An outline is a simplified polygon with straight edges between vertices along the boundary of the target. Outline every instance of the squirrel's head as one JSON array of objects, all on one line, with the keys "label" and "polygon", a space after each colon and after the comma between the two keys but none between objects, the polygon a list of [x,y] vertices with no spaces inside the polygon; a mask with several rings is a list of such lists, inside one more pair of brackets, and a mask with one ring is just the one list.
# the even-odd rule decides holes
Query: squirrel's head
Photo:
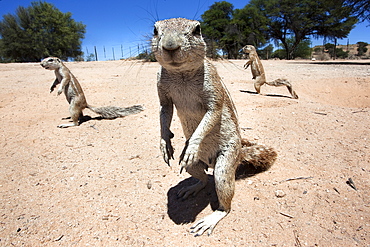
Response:
[{"label": "squirrel's head", "polygon": [[157,60],[165,69],[173,71],[184,71],[193,70],[202,66],[205,57],[206,45],[202,37],[201,32],[200,24],[198,21],[181,18],[175,18],[159,21],[157,21],[154,26],[154,31],[152,41],[152,50]]},{"label": "squirrel's head", "polygon": [[247,45],[242,48],[242,49],[244,53],[249,53],[257,51],[256,50],[254,46],[252,45]]},{"label": "squirrel's head", "polygon": [[43,59],[40,64],[43,68],[50,70],[54,70],[59,68],[61,63],[63,62],[58,58],[56,57],[49,57],[44,59]]}]

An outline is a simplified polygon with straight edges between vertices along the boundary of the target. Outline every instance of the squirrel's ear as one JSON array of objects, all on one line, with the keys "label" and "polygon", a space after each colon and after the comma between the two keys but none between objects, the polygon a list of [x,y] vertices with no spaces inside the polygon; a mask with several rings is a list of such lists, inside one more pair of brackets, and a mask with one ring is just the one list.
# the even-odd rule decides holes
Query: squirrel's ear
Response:
[{"label": "squirrel's ear", "polygon": [[194,28],[192,33],[193,35],[200,36],[201,34],[201,28],[200,24],[197,24]]},{"label": "squirrel's ear", "polygon": [[58,62],[62,62],[61,61],[58,57],[57,60]]}]

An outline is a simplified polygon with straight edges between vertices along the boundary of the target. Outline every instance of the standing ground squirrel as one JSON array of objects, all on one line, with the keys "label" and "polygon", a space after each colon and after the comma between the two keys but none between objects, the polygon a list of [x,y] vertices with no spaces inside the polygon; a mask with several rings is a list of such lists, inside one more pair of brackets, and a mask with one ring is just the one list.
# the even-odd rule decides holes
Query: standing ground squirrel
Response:
[{"label": "standing ground squirrel", "polygon": [[286,86],[294,99],[298,99],[298,96],[293,89],[291,84],[288,80],[284,79],[277,79],[273,81],[269,82],[266,81],[266,78],[263,66],[260,60],[256,51],[255,47],[251,45],[247,45],[243,47],[243,51],[248,54],[249,54],[249,59],[244,66],[245,70],[246,69],[251,65],[251,70],[253,77],[251,78],[256,80],[254,84],[254,86],[258,94],[260,94],[260,87],[264,84],[266,83],[267,85],[274,86]]},{"label": "standing ground squirrel", "polygon": [[83,110],[87,108],[98,114],[103,118],[112,119],[129,115],[138,113],[142,111],[143,107],[140,105],[135,105],[130,107],[124,108],[112,106],[104,107],[94,107],[88,104],[87,103],[84,93],[78,81],[75,77],[59,58],[55,57],[48,57],[41,62],[41,66],[46,69],[55,71],[56,78],[50,89],[50,94],[59,83],[60,85],[57,94],[60,95],[64,91],[67,100],[70,105],[69,111],[72,119],[74,123],[66,124],[62,124],[57,127],[65,128],[79,125],[79,121],[83,116]]},{"label": "standing ground squirrel", "polygon": [[179,18],[155,22],[154,35],[152,39],[152,49],[161,66],[158,76],[158,92],[160,103],[160,117],[161,135],[160,146],[164,160],[169,166],[169,160],[173,158],[174,150],[170,141],[174,136],[170,129],[173,112],[175,106],[182,125],[183,131],[187,141],[180,157],[181,172],[185,168],[188,173],[199,180],[197,184],[181,189],[177,195],[185,199],[191,195],[195,195],[207,185],[208,177],[204,170],[209,167],[214,169],[215,186],[219,204],[218,209],[209,215],[194,224],[191,229],[195,236],[201,235],[206,231],[211,234],[216,224],[230,212],[232,199],[234,194],[235,172],[238,165],[244,162],[249,162],[266,170],[273,164],[277,155],[274,150],[261,145],[257,145],[241,139],[236,110],[229,93],[213,65],[206,58],[206,45],[201,35],[200,22]]}]

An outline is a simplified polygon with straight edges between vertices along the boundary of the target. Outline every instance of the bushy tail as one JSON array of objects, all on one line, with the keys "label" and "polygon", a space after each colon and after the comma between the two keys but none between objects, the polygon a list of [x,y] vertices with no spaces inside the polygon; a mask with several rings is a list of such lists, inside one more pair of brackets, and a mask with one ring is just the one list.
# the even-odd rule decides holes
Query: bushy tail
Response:
[{"label": "bushy tail", "polygon": [[297,99],[298,99],[298,96],[295,91],[294,91],[292,86],[290,82],[286,79],[277,79],[275,80],[270,82],[266,82],[267,85],[279,87],[277,86],[285,86],[287,87],[289,91],[292,96],[292,98]]},{"label": "bushy tail", "polygon": [[271,148],[251,142],[245,139],[242,139],[242,151],[243,159],[242,163],[247,164],[252,164],[255,168],[259,168],[263,170],[263,171],[267,170],[272,166],[275,161],[277,157],[277,154],[273,148]]},{"label": "bushy tail", "polygon": [[108,119],[112,119],[127,116],[132,114],[136,114],[144,110],[144,107],[141,105],[136,105],[128,107],[123,108],[121,107],[110,106],[104,107],[95,107],[88,105],[87,108],[98,114],[103,118]]}]

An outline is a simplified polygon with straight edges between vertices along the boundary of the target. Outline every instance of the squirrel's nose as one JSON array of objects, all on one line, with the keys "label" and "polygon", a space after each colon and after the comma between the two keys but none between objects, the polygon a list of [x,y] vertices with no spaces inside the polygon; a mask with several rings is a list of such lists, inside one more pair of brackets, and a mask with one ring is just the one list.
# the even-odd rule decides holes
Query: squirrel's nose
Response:
[{"label": "squirrel's nose", "polygon": [[163,40],[163,41],[162,45],[163,49],[170,51],[172,51],[178,49],[180,47],[180,43],[178,39],[175,39],[177,38],[173,36],[169,36],[167,39]]}]

